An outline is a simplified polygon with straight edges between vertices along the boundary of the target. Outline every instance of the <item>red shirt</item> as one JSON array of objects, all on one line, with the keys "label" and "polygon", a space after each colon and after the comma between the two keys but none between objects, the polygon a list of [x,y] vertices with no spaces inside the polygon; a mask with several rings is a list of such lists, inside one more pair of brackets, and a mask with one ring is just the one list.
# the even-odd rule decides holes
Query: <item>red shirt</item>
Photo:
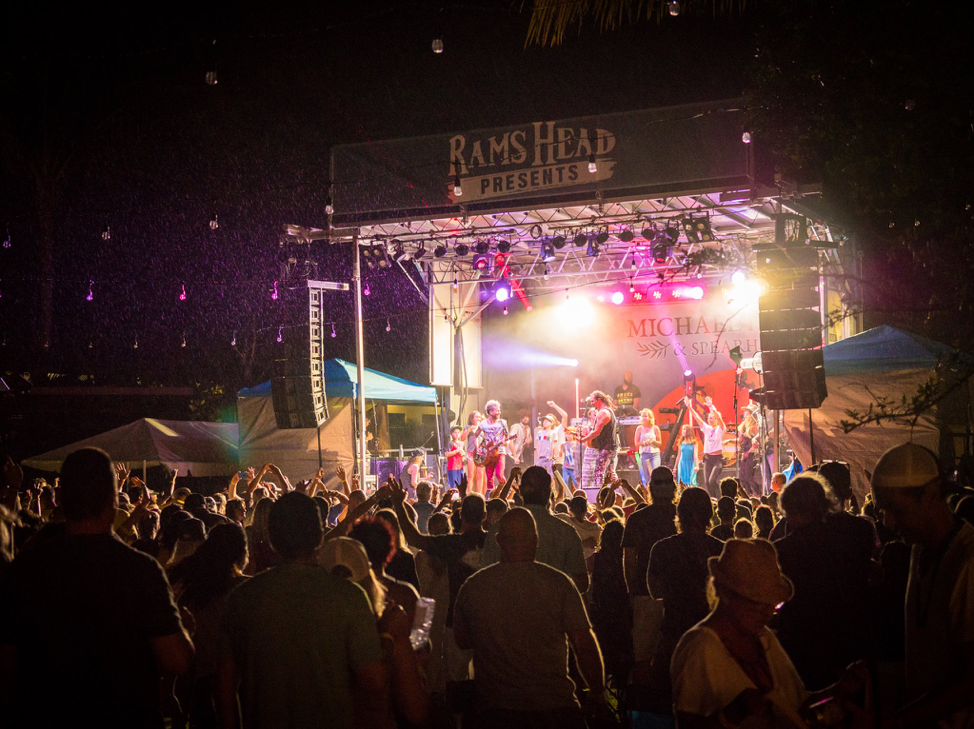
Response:
[{"label": "red shirt", "polygon": [[448,457],[447,466],[447,470],[456,471],[463,471],[464,449],[462,441],[451,441],[450,448],[450,452],[457,451],[456,455],[452,455]]}]

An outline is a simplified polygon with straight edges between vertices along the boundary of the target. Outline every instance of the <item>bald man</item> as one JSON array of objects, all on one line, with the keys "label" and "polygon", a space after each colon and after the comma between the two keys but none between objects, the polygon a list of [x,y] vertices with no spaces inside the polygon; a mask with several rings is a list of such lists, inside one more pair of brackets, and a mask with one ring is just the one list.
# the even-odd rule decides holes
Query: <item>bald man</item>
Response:
[{"label": "bald man", "polygon": [[533,515],[527,509],[517,508],[508,511],[499,521],[496,539],[501,551],[501,562],[482,569],[467,579],[460,591],[454,610],[454,636],[460,648],[473,649],[478,702],[474,726],[515,728],[526,727],[565,727],[569,729],[585,727],[585,719],[575,695],[575,685],[568,674],[568,643],[572,645],[582,677],[590,690],[591,701],[604,702],[604,675],[601,654],[578,589],[566,574],[535,560],[539,539]]}]

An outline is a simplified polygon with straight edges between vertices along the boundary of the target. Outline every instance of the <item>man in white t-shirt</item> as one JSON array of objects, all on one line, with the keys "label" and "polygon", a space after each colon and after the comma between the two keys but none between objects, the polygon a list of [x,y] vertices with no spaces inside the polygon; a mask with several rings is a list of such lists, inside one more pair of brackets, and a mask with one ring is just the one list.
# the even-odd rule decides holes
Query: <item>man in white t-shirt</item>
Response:
[{"label": "man in white t-shirt", "polygon": [[723,466],[723,440],[726,430],[726,426],[719,411],[715,408],[711,397],[707,397],[704,404],[710,409],[706,423],[695,411],[692,402],[689,398],[685,398],[688,411],[701,429],[704,435],[704,476],[705,486],[712,497],[720,498],[719,483]]}]

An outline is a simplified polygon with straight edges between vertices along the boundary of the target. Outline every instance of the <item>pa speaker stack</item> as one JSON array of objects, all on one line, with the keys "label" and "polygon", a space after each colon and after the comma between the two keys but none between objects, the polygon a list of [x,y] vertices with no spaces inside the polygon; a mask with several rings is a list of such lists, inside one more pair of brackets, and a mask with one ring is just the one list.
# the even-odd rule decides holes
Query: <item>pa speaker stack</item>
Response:
[{"label": "pa speaker stack", "polygon": [[302,318],[301,325],[291,330],[285,338],[283,358],[276,360],[276,375],[272,379],[272,396],[277,427],[283,429],[319,427],[328,417],[323,366],[323,312],[322,289],[308,287],[308,306],[301,311],[308,316]]},{"label": "pa speaker stack", "polygon": [[827,395],[822,348],[822,323],[819,256],[818,247],[808,240],[805,217],[793,215],[778,215],[775,221],[775,242],[773,246],[755,247],[759,275],[767,281],[768,288],[759,300],[759,316],[762,364],[764,383],[763,401],[768,408],[779,410],[819,408]]}]

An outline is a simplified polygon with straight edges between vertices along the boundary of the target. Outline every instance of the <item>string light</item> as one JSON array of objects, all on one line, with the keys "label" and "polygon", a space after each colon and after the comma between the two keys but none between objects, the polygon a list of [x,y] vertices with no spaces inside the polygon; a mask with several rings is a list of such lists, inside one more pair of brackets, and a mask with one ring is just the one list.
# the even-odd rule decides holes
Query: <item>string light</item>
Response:
[{"label": "string light", "polygon": [[111,232],[110,225],[106,224],[101,234],[101,239],[104,241],[109,241],[111,237]]},{"label": "string light", "polygon": [[461,185],[460,176],[460,167],[459,162],[455,162],[455,174],[453,184],[453,191],[454,197],[458,197],[462,196],[463,192]]},{"label": "string light", "polygon": [[629,288],[630,293],[635,293],[635,290],[634,283],[631,278]]},{"label": "string light", "polygon": [[745,144],[750,144],[752,140],[751,135],[749,131],[744,131],[742,135],[742,142]]},{"label": "string light", "polygon": [[508,315],[508,308],[506,305],[503,309],[503,313],[504,315]]},{"label": "string light", "polygon": [[549,269],[547,264],[546,263],[544,267],[543,278],[545,281],[549,280]]},{"label": "string light", "polygon": [[331,337],[334,338],[337,336],[335,325],[333,322],[331,325]]},{"label": "string light", "polygon": [[91,349],[93,349],[93,341],[91,340],[89,340],[88,348]]},{"label": "string light", "polygon": [[593,174],[597,174],[598,168],[596,158],[594,152],[589,154],[588,169],[589,173]]},{"label": "string light", "polygon": [[180,301],[184,301],[187,299],[187,295],[185,285],[183,282],[181,285],[181,290],[178,298]]},{"label": "string light", "polygon": [[363,288],[363,293],[365,296],[369,296],[371,292],[369,286],[366,282],[364,289]]},{"label": "string light", "polygon": [[389,320],[387,317],[387,323],[385,329],[386,332],[390,332],[391,330],[391,325]]},{"label": "string light", "polygon": [[89,288],[86,296],[86,300],[90,302],[91,301],[93,301],[93,292],[92,285],[93,287],[93,282],[91,279],[89,282]]},{"label": "string light", "polygon": [[181,347],[184,348],[187,346],[187,340],[185,330],[182,334]]},{"label": "string light", "polygon": [[273,283],[273,290],[271,296],[271,300],[279,300],[278,285],[278,281],[275,280]]},{"label": "string light", "polygon": [[218,84],[218,76],[216,70],[212,70],[205,73],[205,82],[209,85],[214,86]]},{"label": "string light", "polygon": [[139,345],[138,336],[136,335],[133,347],[133,349],[138,349],[139,347]]},{"label": "string light", "polygon": [[459,284],[458,279],[455,277],[452,283],[452,288],[457,291]]},{"label": "string light", "polygon": [[232,336],[231,345],[235,347],[237,343],[236,338],[236,331],[234,331]]},{"label": "string light", "polygon": [[434,38],[431,45],[433,53],[438,54],[443,53],[444,49],[444,44],[442,38],[438,37]]},{"label": "string light", "polygon": [[334,208],[331,196],[326,199],[325,210],[325,214],[331,216],[334,212]]},{"label": "string light", "polygon": [[213,218],[209,221],[209,226],[211,230],[216,230],[219,228],[218,215],[214,214]]},{"label": "string light", "polygon": [[680,3],[676,0],[672,0],[668,4],[668,11],[671,16],[675,17],[679,15],[681,8]]},{"label": "string light", "polygon": [[276,340],[279,343],[283,342],[283,335],[282,333],[283,327],[279,325],[279,329],[278,334]]}]

